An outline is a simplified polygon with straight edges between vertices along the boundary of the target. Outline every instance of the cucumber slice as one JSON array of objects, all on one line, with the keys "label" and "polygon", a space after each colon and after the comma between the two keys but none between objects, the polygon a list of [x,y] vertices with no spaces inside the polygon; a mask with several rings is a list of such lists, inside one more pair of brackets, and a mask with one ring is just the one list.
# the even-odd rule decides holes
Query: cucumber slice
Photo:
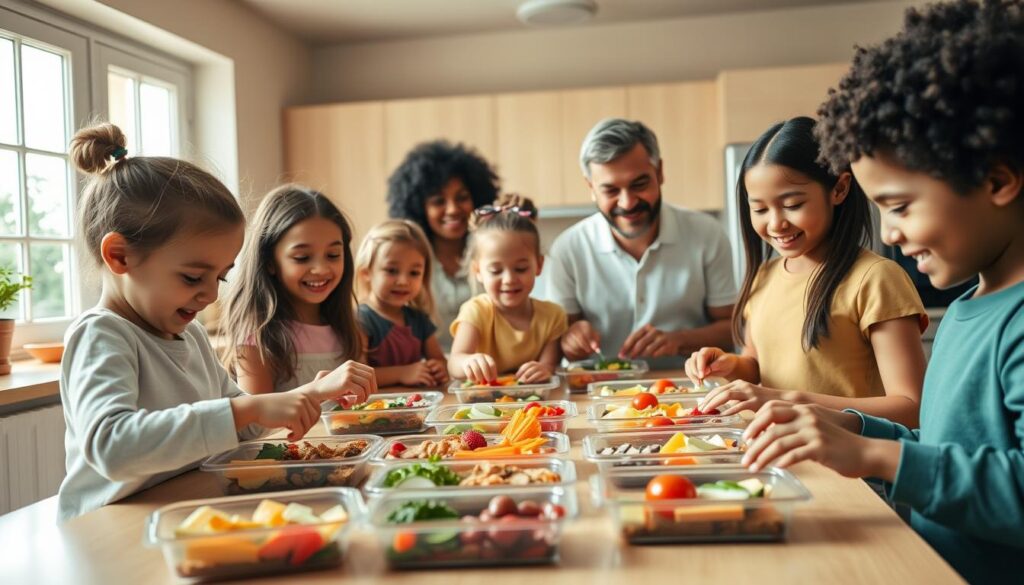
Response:
[{"label": "cucumber slice", "polygon": [[444,531],[438,531],[429,533],[423,537],[424,542],[433,545],[439,545],[447,543],[459,537],[459,532],[456,530],[446,530]]},{"label": "cucumber slice", "polygon": [[765,496],[765,484],[757,478],[749,478],[749,479],[738,481],[737,484],[749,492],[750,496],[756,498]]}]

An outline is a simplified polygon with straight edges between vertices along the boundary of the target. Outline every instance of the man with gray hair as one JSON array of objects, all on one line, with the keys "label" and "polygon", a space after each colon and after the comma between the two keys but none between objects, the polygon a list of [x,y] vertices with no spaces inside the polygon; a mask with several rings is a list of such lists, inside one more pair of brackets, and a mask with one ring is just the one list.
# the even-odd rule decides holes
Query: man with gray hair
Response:
[{"label": "man with gray hair", "polygon": [[736,292],[728,240],[716,218],[662,202],[663,167],[656,135],[641,122],[607,118],[599,123],[585,136],[579,162],[598,212],[561,233],[551,247],[545,268],[550,270],[546,297],[564,306],[572,325],[561,341],[563,351],[570,360],[583,359],[597,352],[629,359],[646,358],[655,369],[682,368],[683,356],[708,345],[732,350],[730,323]]}]

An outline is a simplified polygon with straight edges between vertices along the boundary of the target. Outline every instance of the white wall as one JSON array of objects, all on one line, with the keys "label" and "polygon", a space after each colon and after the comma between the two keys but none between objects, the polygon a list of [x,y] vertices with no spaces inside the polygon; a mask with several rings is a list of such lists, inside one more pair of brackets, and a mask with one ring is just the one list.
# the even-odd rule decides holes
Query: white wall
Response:
[{"label": "white wall", "polygon": [[722,69],[842,62],[851,59],[853,43],[870,44],[899,30],[904,9],[916,2],[896,1],[758,12],[621,24],[481,34],[439,38],[330,46],[313,50],[313,102],[329,102],[418,97],[704,79],[714,78]]}]

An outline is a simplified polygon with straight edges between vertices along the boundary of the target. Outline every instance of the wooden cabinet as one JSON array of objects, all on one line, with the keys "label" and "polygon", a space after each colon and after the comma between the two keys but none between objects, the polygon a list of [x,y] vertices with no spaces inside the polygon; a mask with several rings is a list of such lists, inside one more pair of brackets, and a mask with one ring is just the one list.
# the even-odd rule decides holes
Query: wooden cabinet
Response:
[{"label": "wooden cabinet", "polygon": [[720,74],[718,79],[722,121],[721,136],[723,145],[752,142],[772,124],[796,116],[804,115],[815,117],[819,106],[826,100],[828,88],[837,86],[841,77],[849,68],[849,64],[827,64],[823,65],[727,71]]},{"label": "wooden cabinet", "polygon": [[562,205],[562,149],[560,133],[561,101],[557,91],[498,95],[496,99],[497,158],[499,175],[502,179],[503,191],[520,193],[531,198],[539,207]]},{"label": "wooden cabinet", "polygon": [[398,167],[410,149],[423,142],[443,138],[455,143],[461,142],[476,149],[483,157],[493,164],[496,154],[494,98],[490,96],[472,96],[429,99],[397,100],[384,103],[384,121],[386,136],[386,149],[385,166],[389,175]]},{"label": "wooden cabinet", "polygon": [[587,205],[592,203],[590,192],[585,182],[579,163],[579,155],[583,140],[592,127],[600,120],[611,117],[627,117],[627,90],[623,87],[573,90],[560,91],[561,113],[560,117],[561,165],[562,171],[561,204],[566,205]]},{"label": "wooden cabinet", "polygon": [[289,179],[322,191],[338,205],[354,224],[355,247],[370,227],[387,218],[384,125],[384,105],[379,102],[289,108],[284,112],[285,169]]},{"label": "wooden cabinet", "polygon": [[628,90],[629,118],[641,121],[657,135],[662,156],[665,179],[663,190],[665,200],[693,209],[721,209],[723,202],[724,190],[723,150],[718,138],[718,104],[716,83],[712,81],[630,86]]}]

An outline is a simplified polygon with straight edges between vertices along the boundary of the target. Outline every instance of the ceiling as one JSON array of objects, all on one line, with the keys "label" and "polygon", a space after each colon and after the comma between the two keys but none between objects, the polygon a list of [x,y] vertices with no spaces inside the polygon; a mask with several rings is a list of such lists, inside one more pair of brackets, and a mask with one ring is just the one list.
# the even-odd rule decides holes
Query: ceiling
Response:
[{"label": "ceiling", "polygon": [[[516,8],[524,0],[240,0],[293,34],[314,45],[337,44],[516,30],[526,28],[515,17]],[[710,15],[750,11],[838,4],[863,3],[882,0],[598,0],[598,14],[589,24],[604,24]]]}]

